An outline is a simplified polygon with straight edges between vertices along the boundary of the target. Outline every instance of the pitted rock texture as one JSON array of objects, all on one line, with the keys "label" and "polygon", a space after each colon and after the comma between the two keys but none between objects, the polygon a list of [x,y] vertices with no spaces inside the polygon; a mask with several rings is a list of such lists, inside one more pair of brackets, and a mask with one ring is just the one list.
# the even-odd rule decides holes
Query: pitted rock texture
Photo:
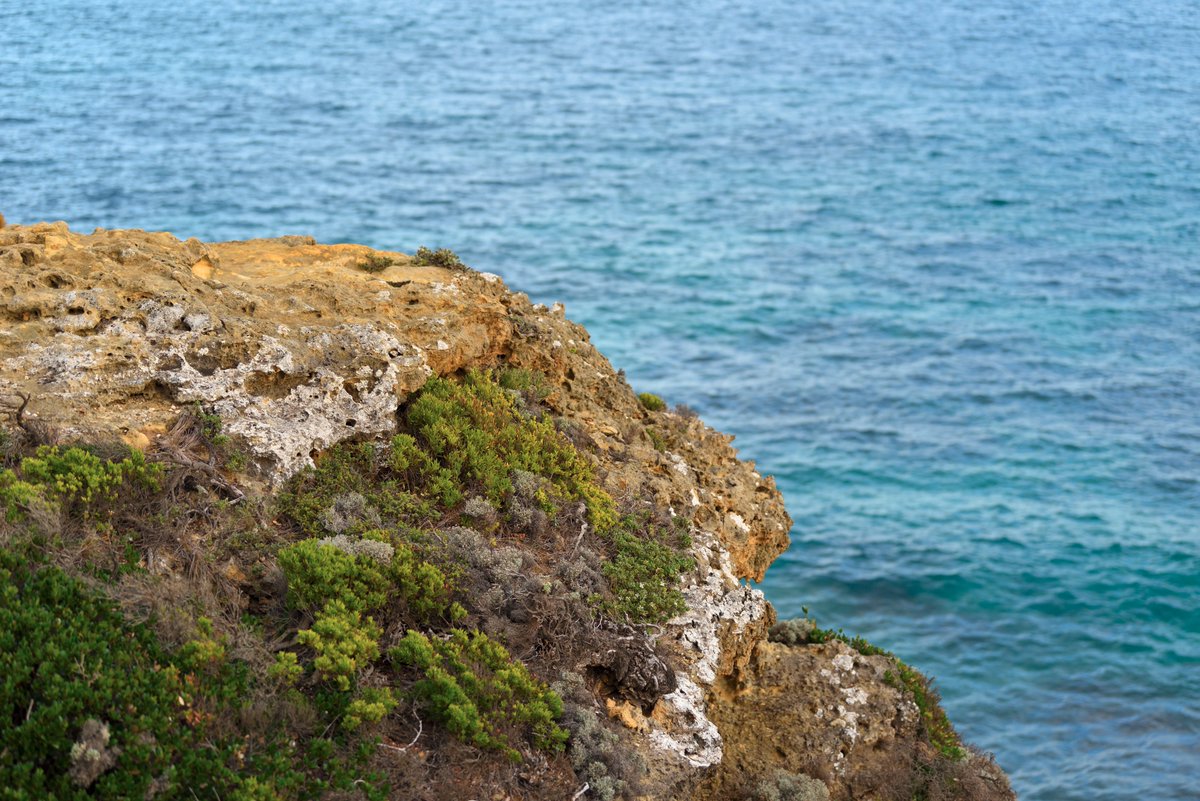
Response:
[{"label": "pitted rock texture", "polygon": [[[823,644],[787,645],[763,640],[756,643],[749,659],[733,681],[723,680],[720,700],[710,705],[710,714],[727,739],[725,758],[696,797],[703,799],[745,798],[753,786],[747,778],[769,776],[780,770],[819,778],[826,784],[833,799],[894,799],[912,778],[906,778],[922,756],[936,763],[936,758],[921,730],[921,712],[910,696],[887,678],[896,668],[893,656],[864,655],[837,639]],[[1007,800],[1015,798],[1006,778],[989,758],[970,753],[946,784],[970,786],[968,795],[950,793],[935,797]],[[916,782],[924,781],[918,768]]]}]

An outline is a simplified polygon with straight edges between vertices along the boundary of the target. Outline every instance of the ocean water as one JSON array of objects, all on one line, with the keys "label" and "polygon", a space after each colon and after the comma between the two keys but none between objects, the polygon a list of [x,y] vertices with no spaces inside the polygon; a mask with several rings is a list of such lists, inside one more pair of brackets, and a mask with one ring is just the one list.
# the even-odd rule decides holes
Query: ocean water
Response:
[{"label": "ocean water", "polygon": [[13,223],[65,218],[77,229],[141,227],[212,240],[299,233],[390,248],[447,247],[541,301],[561,300],[636,387],[694,407],[779,480],[795,520],[792,549],[772,568],[763,587],[785,617],[807,608],[821,623],[864,635],[937,677],[949,713],[967,738],[995,754],[1025,800],[1200,798],[1200,7],[1192,0],[1005,0],[631,3],[432,0],[420,3],[177,0],[173,3],[0,0],[0,209]]}]

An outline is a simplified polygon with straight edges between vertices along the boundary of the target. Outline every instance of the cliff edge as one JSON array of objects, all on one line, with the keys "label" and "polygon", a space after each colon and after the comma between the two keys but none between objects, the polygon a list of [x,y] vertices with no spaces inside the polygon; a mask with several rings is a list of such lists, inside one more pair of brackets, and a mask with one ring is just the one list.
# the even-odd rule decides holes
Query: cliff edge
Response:
[{"label": "cliff edge", "polygon": [[[60,634],[50,623],[65,592],[114,629],[113,639],[64,661],[63,681],[47,683],[15,640],[0,705],[12,708],[0,733],[17,796],[282,799],[330,797],[424,798],[1013,799],[995,762],[962,744],[924,677],[879,648],[795,621],[780,623],[759,590],[749,587],[788,546],[789,519],[774,483],[692,414],[637,395],[558,305],[548,309],[443,251],[407,255],[298,237],[210,244],[139,231],[75,233],[57,223],[0,227],[0,397],[7,419],[0,443],[0,567],[11,589],[0,607],[11,631],[44,641]],[[128,699],[125,684],[100,692],[107,669],[151,682]],[[98,624],[65,640],[64,654],[107,629]],[[142,637],[151,661],[121,648]],[[155,693],[169,699],[150,721]]]}]

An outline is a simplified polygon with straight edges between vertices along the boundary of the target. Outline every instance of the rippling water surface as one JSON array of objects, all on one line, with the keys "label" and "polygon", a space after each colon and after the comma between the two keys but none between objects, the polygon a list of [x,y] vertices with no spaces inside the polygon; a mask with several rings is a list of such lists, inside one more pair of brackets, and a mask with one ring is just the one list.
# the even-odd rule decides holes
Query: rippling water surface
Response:
[{"label": "rippling water surface", "polygon": [[785,616],[808,606],[822,623],[866,635],[937,676],[952,717],[972,740],[995,753],[1025,799],[1196,799],[1200,788],[1200,10],[1192,0],[1120,3],[1115,0],[862,0],[659,3],[256,2],[177,0],[173,4],[0,0],[0,209],[14,222],[65,218],[75,227],[146,227],[214,240],[295,233],[406,250],[445,246],[543,301],[561,300],[635,385],[693,405],[779,480],[796,522],[791,551],[772,568],[764,588]]}]

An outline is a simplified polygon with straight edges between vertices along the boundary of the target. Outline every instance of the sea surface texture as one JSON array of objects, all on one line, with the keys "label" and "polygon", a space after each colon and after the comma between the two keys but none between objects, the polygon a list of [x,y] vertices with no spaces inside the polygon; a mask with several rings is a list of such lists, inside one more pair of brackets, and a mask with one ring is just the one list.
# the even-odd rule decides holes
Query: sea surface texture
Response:
[{"label": "sea surface texture", "polygon": [[949,713],[967,738],[995,754],[1027,801],[1200,798],[1200,7],[1192,0],[828,0],[824,2],[409,2],[176,0],[171,3],[0,0],[0,209],[13,222],[65,219],[75,227],[143,227],[214,240],[299,233],[390,248],[446,247],[544,302],[561,300],[636,387],[694,407],[780,482],[795,521],[792,550],[771,569],[764,588],[784,617],[809,611],[822,624],[865,636],[937,677]]}]

